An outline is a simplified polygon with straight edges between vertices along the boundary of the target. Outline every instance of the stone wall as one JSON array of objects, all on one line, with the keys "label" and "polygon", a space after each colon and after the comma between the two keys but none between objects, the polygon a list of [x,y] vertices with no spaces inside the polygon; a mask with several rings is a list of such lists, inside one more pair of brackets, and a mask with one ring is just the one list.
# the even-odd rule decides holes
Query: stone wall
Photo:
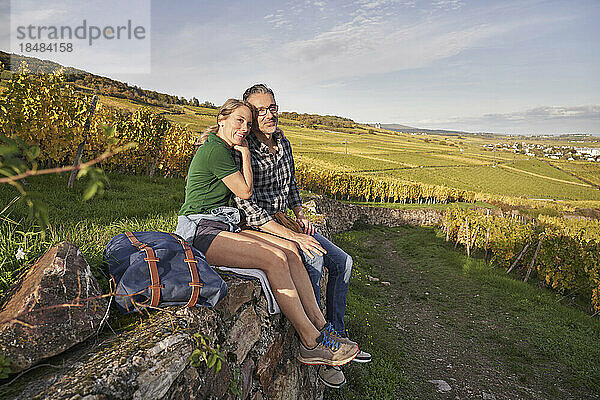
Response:
[{"label": "stone wall", "polygon": [[[322,399],[323,389],[316,375],[316,367],[306,366],[297,361],[298,345],[297,335],[288,320],[282,314],[268,315],[266,301],[257,282],[232,278],[228,280],[229,293],[215,309],[196,307],[190,309],[180,308],[152,311],[149,316],[134,321],[132,329],[116,334],[103,334],[88,340],[67,352],[43,362],[42,367],[29,372],[11,385],[2,387],[0,399],[63,399],[67,400],[150,399],[234,399],[234,386],[240,389],[243,399]],[[197,368],[190,366],[190,356],[197,345],[193,336],[196,332],[203,334],[214,347],[218,342],[227,356],[220,371],[217,375],[204,364]]]},{"label": "stone wall", "polygon": [[412,209],[404,210],[379,207],[369,207],[347,204],[319,195],[312,195],[311,200],[304,204],[312,212],[318,214],[322,214],[325,224],[324,230],[326,235],[335,234],[343,231],[352,229],[355,223],[360,222],[375,225],[381,225],[390,227],[403,225],[422,226],[440,225],[442,221],[443,211],[430,209]]}]

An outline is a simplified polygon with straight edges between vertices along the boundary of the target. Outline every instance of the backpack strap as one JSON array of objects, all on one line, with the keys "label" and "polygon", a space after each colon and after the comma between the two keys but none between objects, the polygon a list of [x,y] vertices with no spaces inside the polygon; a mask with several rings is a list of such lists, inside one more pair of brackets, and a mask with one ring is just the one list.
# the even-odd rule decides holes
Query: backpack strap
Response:
[{"label": "backpack strap", "polygon": [[200,289],[203,285],[200,280],[197,268],[197,260],[195,259],[190,245],[185,241],[172,234],[171,234],[182,246],[184,250],[185,254],[184,260],[188,266],[190,271],[191,277],[191,281],[188,285],[192,287],[192,294],[189,300],[185,307],[193,307],[197,303],[200,293]]},{"label": "backpack strap", "polygon": [[151,299],[150,306],[157,307],[160,299],[160,289],[164,287],[160,282],[158,271],[158,264],[159,260],[156,256],[154,250],[148,245],[139,241],[132,232],[125,232],[132,245],[136,247],[141,251],[145,251],[146,255],[144,259],[148,264],[151,280],[151,284],[149,287],[151,290]]}]

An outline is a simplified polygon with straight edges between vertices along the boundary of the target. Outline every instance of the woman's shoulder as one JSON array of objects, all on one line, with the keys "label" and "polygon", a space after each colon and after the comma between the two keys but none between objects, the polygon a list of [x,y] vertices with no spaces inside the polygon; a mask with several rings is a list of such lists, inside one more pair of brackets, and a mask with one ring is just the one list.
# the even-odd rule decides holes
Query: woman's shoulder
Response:
[{"label": "woman's shoulder", "polygon": [[229,154],[230,150],[224,142],[214,134],[210,134],[204,144],[199,147],[198,151],[202,151],[203,155],[222,154]]}]

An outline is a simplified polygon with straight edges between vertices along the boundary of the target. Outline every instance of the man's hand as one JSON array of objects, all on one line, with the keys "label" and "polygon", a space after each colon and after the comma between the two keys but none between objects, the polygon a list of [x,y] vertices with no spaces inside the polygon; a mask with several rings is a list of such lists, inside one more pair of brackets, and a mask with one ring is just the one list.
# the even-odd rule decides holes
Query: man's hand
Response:
[{"label": "man's hand", "polygon": [[315,227],[309,220],[302,216],[303,217],[297,217],[296,220],[298,224],[302,227],[304,233],[311,236],[316,232],[316,228]]},{"label": "man's hand", "polygon": [[290,239],[297,244],[304,253],[308,255],[311,259],[317,256],[321,256],[327,253],[326,251],[314,237],[306,234],[293,232],[294,234]]}]

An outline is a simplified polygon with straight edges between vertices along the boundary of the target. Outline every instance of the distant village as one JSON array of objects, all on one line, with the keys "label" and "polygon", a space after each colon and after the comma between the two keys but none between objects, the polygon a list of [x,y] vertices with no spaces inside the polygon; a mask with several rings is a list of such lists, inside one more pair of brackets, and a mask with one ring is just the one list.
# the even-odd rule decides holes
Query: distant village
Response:
[{"label": "distant village", "polygon": [[534,144],[523,142],[514,142],[512,145],[507,143],[486,144],[482,146],[487,149],[495,149],[503,151],[509,151],[518,154],[524,154],[533,157],[543,157],[552,159],[575,160],[580,160],[594,162],[600,162],[600,148],[565,146],[555,146],[538,144]]}]

